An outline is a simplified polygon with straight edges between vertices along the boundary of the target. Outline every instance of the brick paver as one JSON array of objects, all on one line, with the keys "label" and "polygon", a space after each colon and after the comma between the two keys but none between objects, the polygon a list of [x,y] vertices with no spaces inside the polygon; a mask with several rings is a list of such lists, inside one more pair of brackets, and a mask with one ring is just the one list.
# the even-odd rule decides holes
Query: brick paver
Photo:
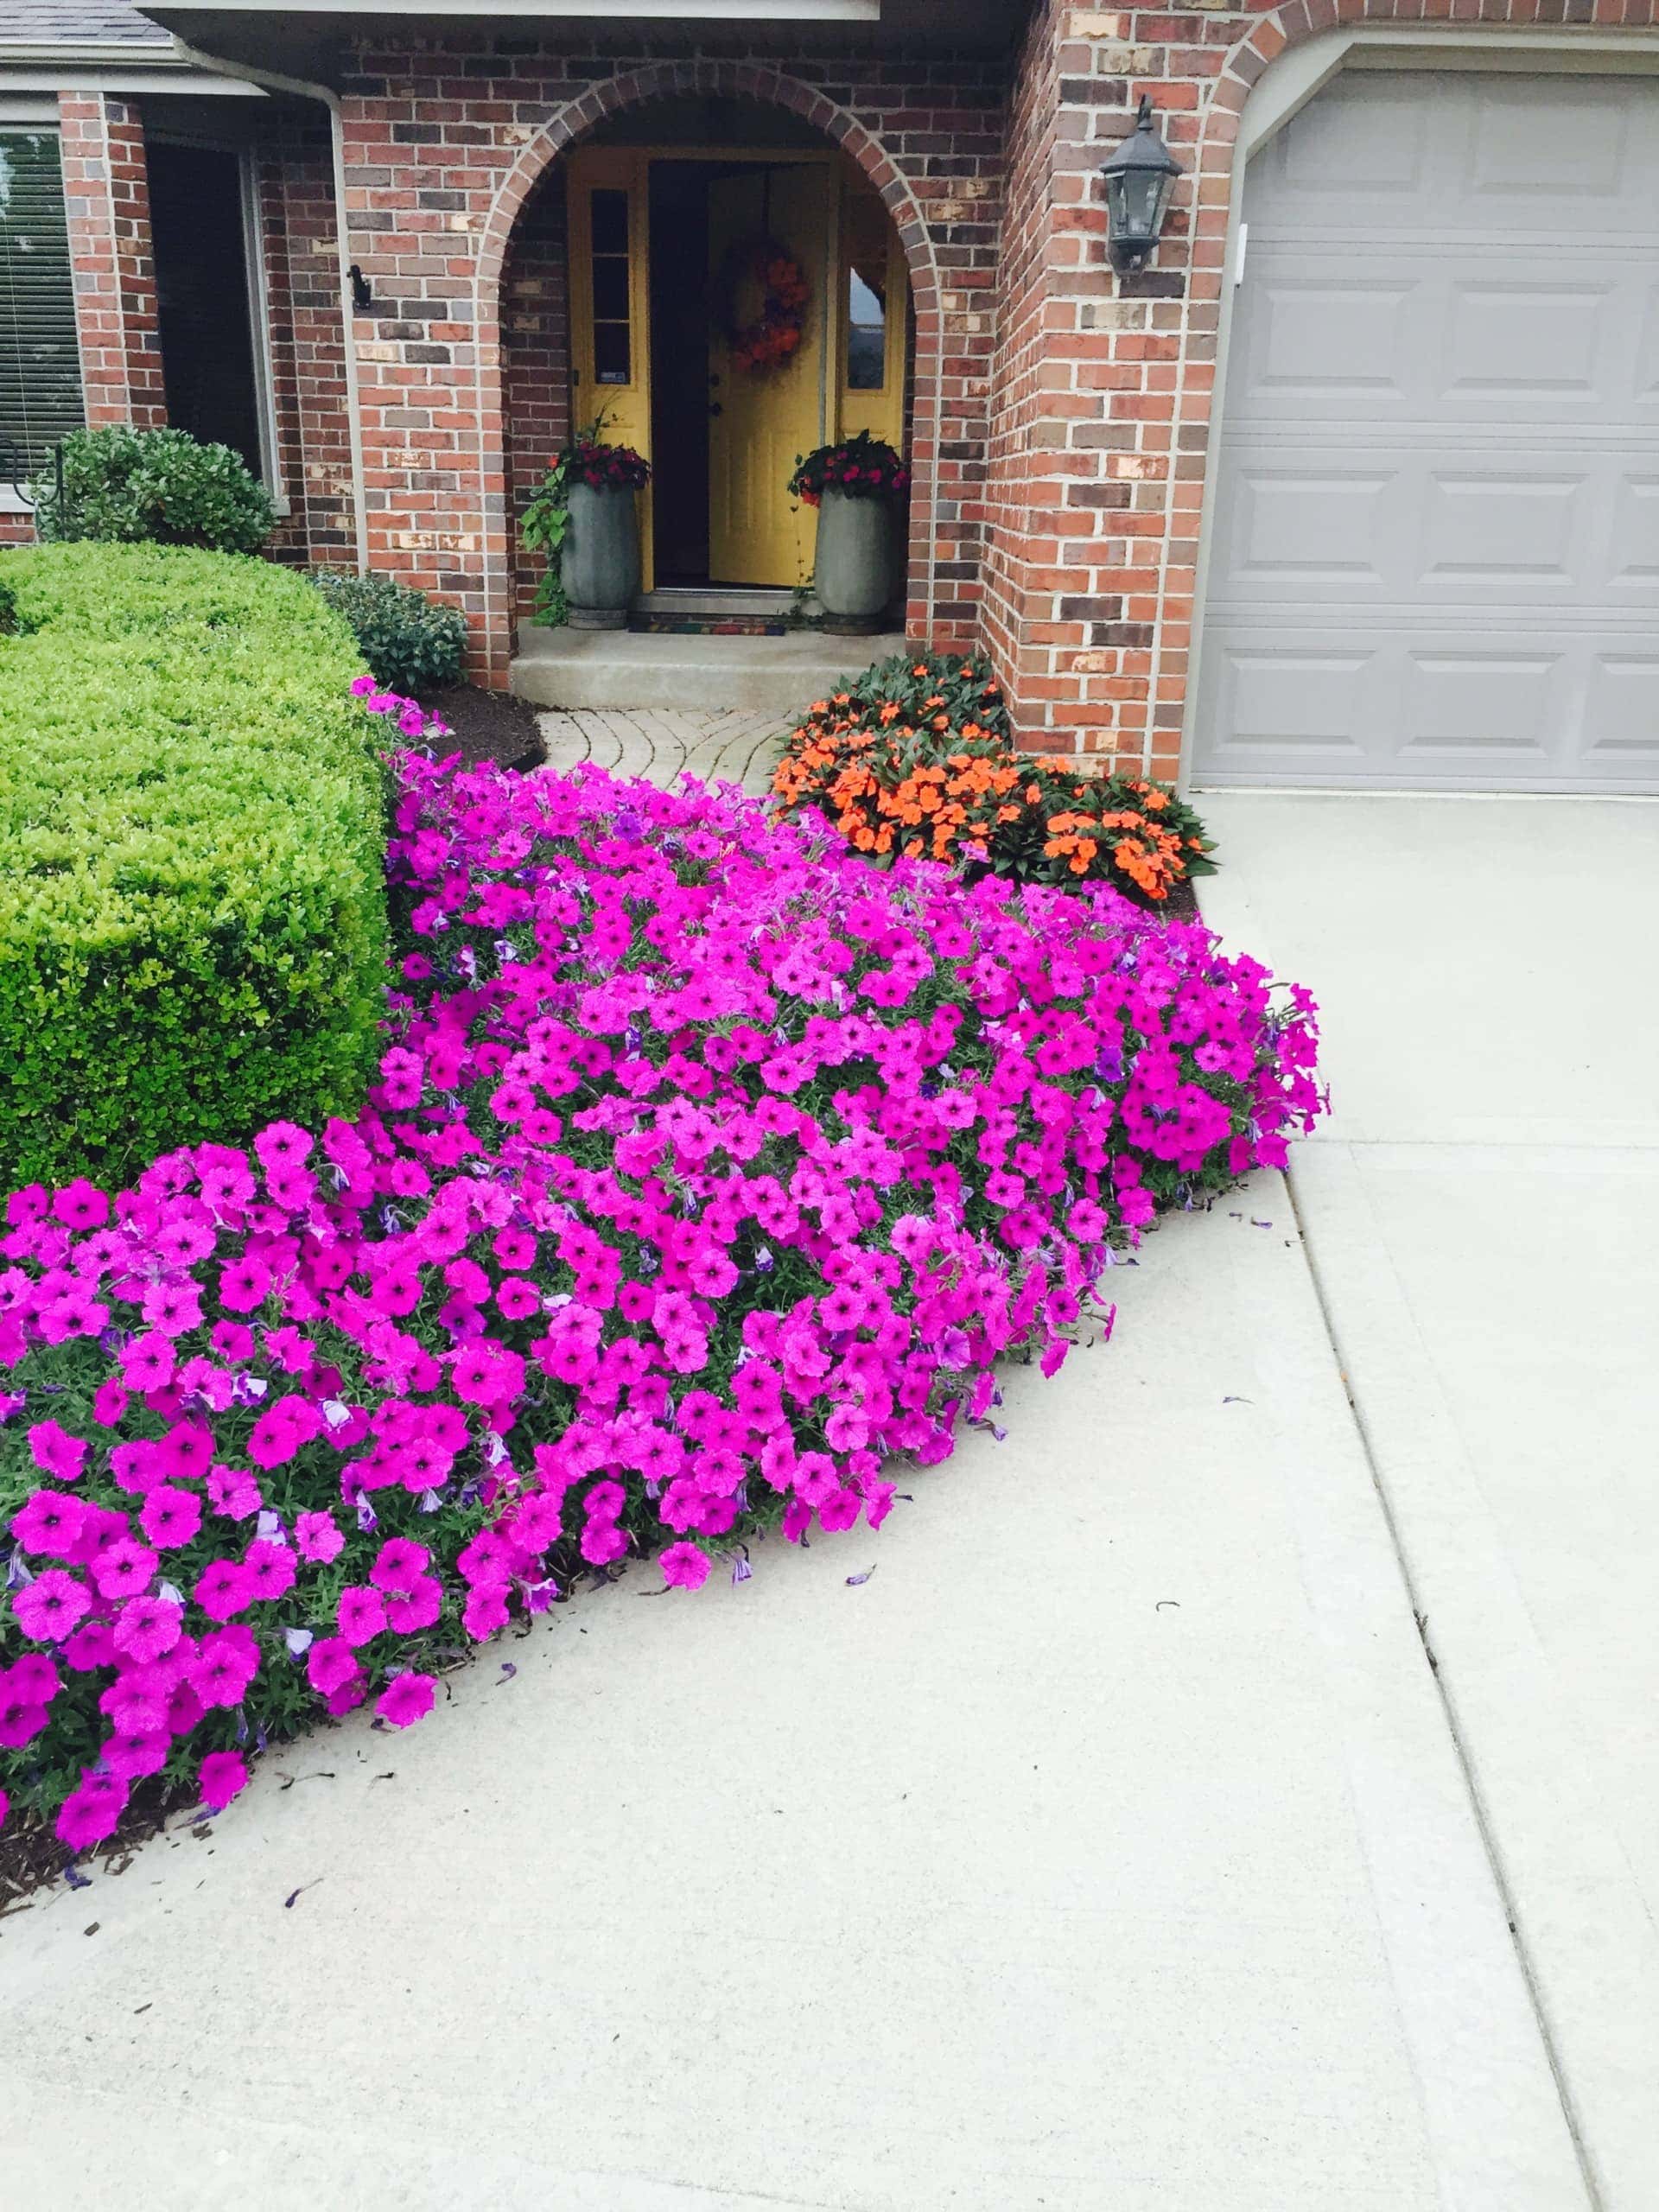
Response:
[{"label": "brick paver", "polygon": [[784,740],[777,714],[743,709],[702,712],[635,709],[626,710],[548,710],[538,715],[550,769],[562,770],[589,761],[618,775],[639,777],[666,785],[683,775],[710,782],[734,782],[754,795],[764,794]]}]

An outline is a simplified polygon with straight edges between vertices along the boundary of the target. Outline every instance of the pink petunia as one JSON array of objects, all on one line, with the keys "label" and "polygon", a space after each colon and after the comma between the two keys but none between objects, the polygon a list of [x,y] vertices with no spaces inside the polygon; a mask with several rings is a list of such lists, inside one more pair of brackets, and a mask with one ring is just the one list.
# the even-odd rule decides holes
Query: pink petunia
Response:
[{"label": "pink petunia", "polygon": [[259,1667],[259,1645],[251,1631],[240,1624],[205,1636],[190,1671],[190,1682],[204,1707],[233,1707],[240,1702]]},{"label": "pink petunia", "polygon": [[170,1736],[165,1730],[140,1733],[115,1733],[100,1745],[100,1757],[111,1773],[122,1781],[130,1782],[157,1773],[165,1765],[171,1749]]},{"label": "pink petunia", "polygon": [[174,1349],[169,1338],[159,1331],[150,1331],[128,1342],[120,1353],[125,1383],[130,1389],[142,1392],[166,1387],[172,1380],[175,1363]]},{"label": "pink petunia", "polygon": [[229,1313],[252,1313],[264,1304],[271,1289],[271,1274],[263,1261],[253,1255],[245,1255],[229,1262],[221,1271],[219,1279],[219,1296],[221,1306]]},{"label": "pink petunia", "polygon": [[222,1751],[207,1754],[202,1760],[198,1777],[198,1787],[202,1802],[213,1812],[224,1811],[247,1784],[249,1777],[245,1760],[236,1751]]},{"label": "pink petunia", "polygon": [[159,1563],[156,1553],[129,1537],[119,1539],[99,1551],[91,1563],[92,1580],[102,1595],[109,1599],[124,1599],[145,1592],[154,1578]]},{"label": "pink petunia", "polygon": [[117,1614],[112,1628],[113,1648],[138,1662],[148,1662],[163,1656],[178,1643],[181,1630],[182,1607],[178,1604],[157,1596],[140,1596],[129,1599]]},{"label": "pink petunia", "polygon": [[92,1404],[93,1417],[102,1427],[113,1427],[124,1418],[130,1404],[130,1390],[122,1383],[111,1378],[102,1382],[94,1395]]},{"label": "pink petunia", "polygon": [[54,1419],[34,1424],[28,1432],[31,1455],[36,1465],[59,1480],[75,1482],[83,1474],[88,1446],[85,1440],[68,1434]]},{"label": "pink petunia", "polygon": [[430,1559],[429,1548],[407,1538],[391,1538],[384,1542],[370,1571],[370,1580],[388,1594],[406,1597],[411,1593],[423,1578]]},{"label": "pink petunia", "polygon": [[435,1576],[422,1575],[407,1595],[390,1595],[386,1603],[388,1625],[399,1635],[411,1634],[435,1624],[442,1613],[442,1586]]},{"label": "pink petunia", "polygon": [[302,1511],[296,1517],[294,1529],[294,1548],[301,1557],[309,1561],[326,1565],[337,1557],[345,1546],[345,1537],[331,1514],[324,1510]]},{"label": "pink petunia", "polygon": [[359,1672],[359,1663],[353,1648],[339,1637],[319,1638],[311,1644],[307,1657],[307,1676],[313,1688],[324,1696],[331,1695]]},{"label": "pink petunia", "polygon": [[393,1677],[377,1702],[377,1713],[391,1726],[402,1729],[415,1724],[432,1711],[437,1686],[435,1676],[407,1671]]},{"label": "pink petunia", "polygon": [[[86,1621],[72,1633],[62,1644],[62,1656],[66,1663],[77,1672],[96,1672],[113,1664],[116,1650],[111,1623],[101,1620]],[[162,1602],[158,1600],[139,1600],[140,1603]]]},{"label": "pink petunia", "polygon": [[11,1520],[11,1532],[24,1552],[67,1560],[73,1558],[86,1521],[86,1510],[78,1497],[43,1488],[34,1492]]},{"label": "pink petunia", "polygon": [[79,1179],[54,1192],[51,1204],[53,1218],[76,1231],[99,1230],[109,1218],[109,1201],[105,1192],[85,1179]]},{"label": "pink petunia", "polygon": [[699,1547],[690,1542],[681,1541],[668,1547],[660,1556],[665,1586],[693,1590],[701,1587],[709,1576],[711,1563],[707,1554]]},{"label": "pink petunia", "polygon": [[353,1649],[362,1645],[385,1629],[387,1621],[385,1601],[380,1592],[366,1585],[349,1585],[341,1592],[337,1606],[337,1625],[341,1639]]},{"label": "pink petunia", "polygon": [[242,1564],[254,1600],[270,1601],[282,1596],[293,1586],[297,1572],[293,1551],[287,1544],[257,1537],[249,1545]]},{"label": "pink petunia", "polygon": [[112,1834],[125,1810],[130,1793],[127,1783],[112,1774],[102,1774],[88,1770],[79,1787],[63,1800],[56,1819],[55,1834],[73,1852],[86,1850]]},{"label": "pink petunia", "polygon": [[139,1513],[140,1522],[149,1542],[159,1550],[178,1548],[191,1542],[199,1532],[202,1517],[202,1502],[196,1493],[162,1483],[145,1495]]},{"label": "pink petunia", "polygon": [[210,1618],[221,1622],[228,1621],[253,1600],[253,1592],[247,1575],[241,1564],[221,1559],[211,1561],[197,1581],[193,1593],[197,1603]]},{"label": "pink petunia", "polygon": [[462,1621],[466,1632],[476,1641],[482,1641],[505,1625],[508,1617],[508,1592],[505,1584],[480,1583],[470,1590],[463,1610]]},{"label": "pink petunia", "polygon": [[62,1642],[92,1608],[92,1600],[82,1582],[63,1570],[51,1568],[11,1595],[14,1616],[25,1636],[36,1642]]}]

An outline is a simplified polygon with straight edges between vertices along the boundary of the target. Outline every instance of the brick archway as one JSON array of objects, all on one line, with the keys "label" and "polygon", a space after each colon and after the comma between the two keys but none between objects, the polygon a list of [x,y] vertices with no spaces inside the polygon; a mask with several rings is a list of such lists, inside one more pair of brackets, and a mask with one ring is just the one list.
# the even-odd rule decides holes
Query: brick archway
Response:
[{"label": "brick archway", "polygon": [[912,289],[917,354],[910,424],[912,479],[906,624],[913,634],[930,635],[934,626],[943,300],[934,244],[915,192],[875,137],[849,111],[798,79],[748,63],[700,60],[664,62],[627,71],[592,87],[550,116],[524,146],[495,190],[480,234],[474,289],[477,414],[483,496],[483,575],[486,649],[491,665],[505,671],[512,625],[512,525],[506,454],[503,288],[518,220],[553,162],[607,118],[668,96],[714,93],[779,106],[806,120],[857,165],[887,206],[905,254]]}]

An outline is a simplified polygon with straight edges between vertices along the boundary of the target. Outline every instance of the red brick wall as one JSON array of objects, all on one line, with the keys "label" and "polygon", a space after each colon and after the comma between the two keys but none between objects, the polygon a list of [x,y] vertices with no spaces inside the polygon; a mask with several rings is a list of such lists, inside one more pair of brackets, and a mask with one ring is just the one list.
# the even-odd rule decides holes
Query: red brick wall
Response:
[{"label": "red brick wall", "polygon": [[372,563],[462,605],[473,626],[480,678],[505,682],[513,614],[507,423],[501,334],[503,275],[512,283],[514,231],[551,162],[602,118],[658,97],[702,92],[770,101],[813,122],[870,176],[891,211],[910,261],[917,327],[909,621],[913,630],[967,643],[976,617],[1001,96],[1000,73],[983,60],[931,48],[925,55],[805,54],[791,41],[787,60],[630,54],[598,43],[542,46],[478,40],[365,55],[344,99],[351,249],[387,308],[358,325]]},{"label": "red brick wall", "polygon": [[259,168],[260,211],[266,267],[280,480],[292,511],[274,541],[277,556],[322,565],[355,567],[357,538],[346,380],[345,334],[331,144],[327,128],[321,124],[307,131],[296,126],[264,152]]},{"label": "red brick wall", "polygon": [[529,620],[536,601],[538,564],[519,549],[518,526],[523,511],[553,455],[569,435],[570,410],[565,207],[562,172],[556,164],[527,203],[513,236],[503,282],[503,372],[505,442],[514,585],[512,607],[516,621]]},{"label": "red brick wall", "polygon": [[60,142],[86,421],[89,426],[128,423],[139,429],[163,427],[166,421],[142,123],[135,105],[100,92],[76,92],[59,95]]}]

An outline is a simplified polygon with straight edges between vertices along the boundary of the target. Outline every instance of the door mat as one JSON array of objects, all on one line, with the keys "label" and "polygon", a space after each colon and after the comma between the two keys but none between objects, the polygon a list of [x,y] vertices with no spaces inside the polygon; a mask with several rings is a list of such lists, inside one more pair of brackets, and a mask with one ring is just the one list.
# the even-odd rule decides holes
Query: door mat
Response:
[{"label": "door mat", "polygon": [[630,617],[629,630],[639,634],[780,637],[789,634],[795,626],[781,617],[721,615],[707,617],[645,613]]}]

